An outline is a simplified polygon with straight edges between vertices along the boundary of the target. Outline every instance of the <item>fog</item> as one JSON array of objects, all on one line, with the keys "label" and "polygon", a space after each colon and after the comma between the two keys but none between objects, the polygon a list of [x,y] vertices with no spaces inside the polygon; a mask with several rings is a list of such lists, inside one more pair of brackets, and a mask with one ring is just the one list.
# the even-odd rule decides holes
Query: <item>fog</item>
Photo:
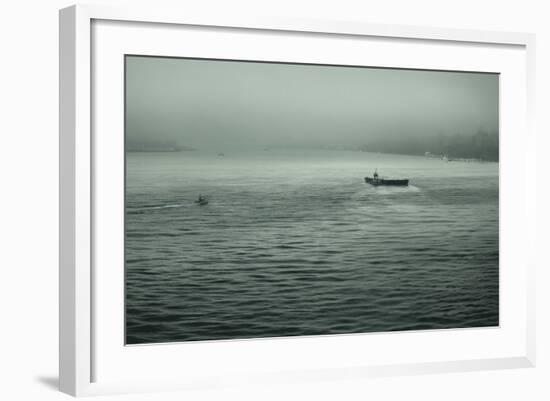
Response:
[{"label": "fog", "polygon": [[220,151],[233,148],[248,149],[271,147],[318,147],[333,146],[347,148],[363,147],[372,141],[387,138],[391,140],[423,138],[439,135],[470,136],[480,131],[498,134],[498,75],[492,74],[303,65],[126,56],[126,140],[173,141],[179,145]]}]

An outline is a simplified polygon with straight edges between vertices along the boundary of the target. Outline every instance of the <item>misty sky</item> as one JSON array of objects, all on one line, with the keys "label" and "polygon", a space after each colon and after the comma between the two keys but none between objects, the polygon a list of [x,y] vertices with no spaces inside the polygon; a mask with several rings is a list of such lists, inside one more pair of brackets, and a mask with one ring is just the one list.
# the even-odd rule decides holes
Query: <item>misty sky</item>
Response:
[{"label": "misty sky", "polygon": [[128,139],[175,140],[178,144],[201,149],[250,148],[261,148],[269,146],[323,146],[327,145],[358,146],[368,143],[369,139],[385,136],[432,136],[440,133],[472,135],[480,129],[498,133],[498,74],[484,74],[341,67],[142,57],[127,56],[126,61],[126,133]]}]

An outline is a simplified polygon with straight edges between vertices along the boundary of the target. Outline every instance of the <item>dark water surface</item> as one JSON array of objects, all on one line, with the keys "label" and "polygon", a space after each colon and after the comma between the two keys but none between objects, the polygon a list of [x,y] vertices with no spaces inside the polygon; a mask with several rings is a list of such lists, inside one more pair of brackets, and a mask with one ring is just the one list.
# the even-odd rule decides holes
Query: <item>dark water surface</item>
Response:
[{"label": "dark water surface", "polygon": [[[126,310],[128,344],[198,340],[493,326],[498,325],[498,163],[448,162],[420,157],[336,151],[270,151],[218,155],[214,152],[127,153],[126,234]],[[371,175],[376,166],[382,176],[411,178],[410,187],[373,187],[363,182],[364,175]],[[193,203],[199,193],[210,196],[210,204],[201,207]]]}]

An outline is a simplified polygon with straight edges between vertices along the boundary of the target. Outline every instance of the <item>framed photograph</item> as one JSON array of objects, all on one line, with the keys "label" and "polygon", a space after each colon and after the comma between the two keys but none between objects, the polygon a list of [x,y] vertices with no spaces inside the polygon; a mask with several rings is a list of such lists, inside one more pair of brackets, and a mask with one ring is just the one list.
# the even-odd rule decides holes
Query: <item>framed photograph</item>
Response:
[{"label": "framed photograph", "polygon": [[535,366],[534,312],[534,134],[531,129],[534,76],[534,36],[526,34],[283,19],[230,20],[222,17],[165,13],[152,9],[114,9],[101,6],[74,6],[60,11],[60,390],[73,395],[204,388],[251,383],[273,383]]}]

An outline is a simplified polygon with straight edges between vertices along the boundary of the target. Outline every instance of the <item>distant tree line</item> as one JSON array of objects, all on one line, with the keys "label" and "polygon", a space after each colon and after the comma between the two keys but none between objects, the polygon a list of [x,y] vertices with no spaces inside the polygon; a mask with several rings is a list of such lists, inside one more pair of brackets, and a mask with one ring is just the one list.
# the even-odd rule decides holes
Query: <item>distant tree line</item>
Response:
[{"label": "distant tree line", "polygon": [[480,159],[486,161],[499,161],[499,142],[498,133],[490,133],[484,130],[480,130],[472,135],[449,135],[441,134],[430,137],[403,137],[399,138],[391,137],[382,137],[370,141],[360,149],[367,151],[375,152],[415,155],[423,155],[428,152],[434,155],[446,155],[451,158],[467,158]]}]

